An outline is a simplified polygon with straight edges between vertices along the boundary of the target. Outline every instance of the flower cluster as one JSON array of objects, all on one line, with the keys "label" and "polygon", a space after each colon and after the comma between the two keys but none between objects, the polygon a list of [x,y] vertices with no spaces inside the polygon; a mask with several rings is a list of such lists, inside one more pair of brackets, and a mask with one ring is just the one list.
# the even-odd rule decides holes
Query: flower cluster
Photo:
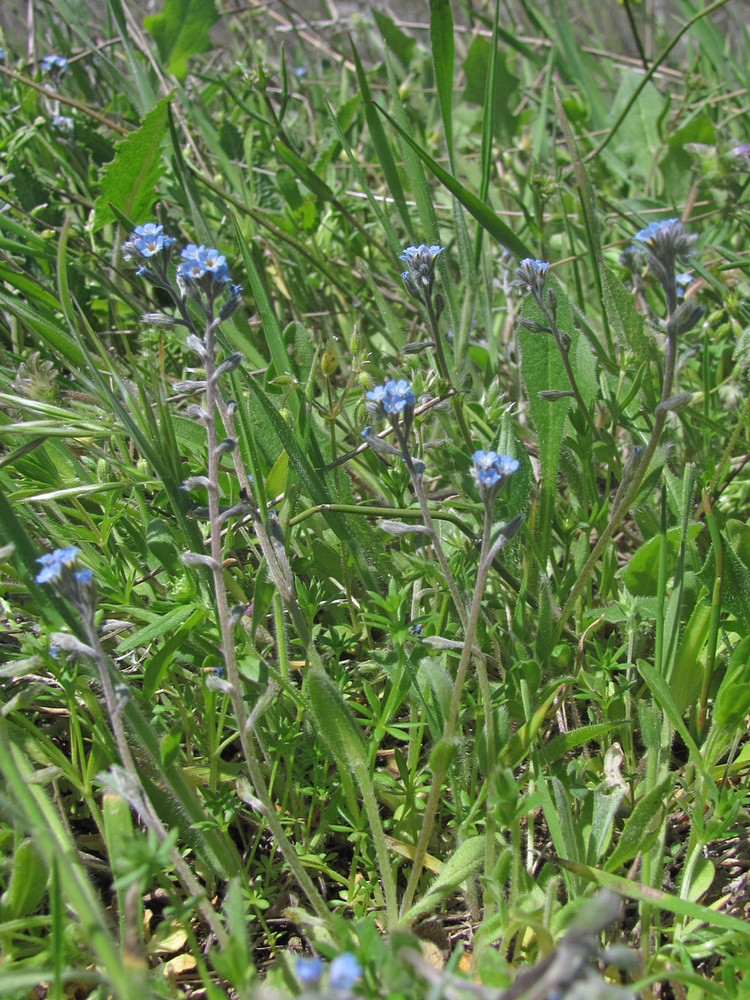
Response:
[{"label": "flower cluster", "polygon": [[[328,971],[328,987],[336,991],[348,991],[362,975],[362,969],[356,957],[351,952],[343,952],[335,957],[331,962]],[[307,988],[315,989],[319,986],[323,971],[323,961],[318,957],[308,959],[298,959],[296,965],[296,971],[302,985]]]},{"label": "flower cluster", "polygon": [[423,302],[430,297],[434,281],[435,258],[445,249],[441,246],[436,244],[429,246],[421,244],[417,247],[412,245],[405,248],[399,257],[408,264],[408,269],[401,273],[407,291],[413,297]]},{"label": "flower cluster", "polygon": [[59,592],[81,611],[93,609],[92,572],[85,568],[73,570],[79,551],[75,546],[68,546],[40,556],[35,560],[41,567],[35,577],[36,584],[54,584]]},{"label": "flower cluster", "polygon": [[667,297],[670,311],[674,310],[677,296],[676,267],[679,262],[686,263],[694,251],[695,235],[687,234],[681,221],[675,217],[664,220],[651,222],[648,226],[640,230],[634,237],[635,246],[644,252],[650,269],[662,286]]},{"label": "flower cluster", "polygon": [[218,250],[214,248],[208,248],[204,245],[189,244],[180,252],[183,262],[178,269],[178,276],[195,282],[208,274],[216,283],[225,283],[231,281],[224,255],[219,254]]},{"label": "flower cluster", "polygon": [[520,262],[519,266],[515,269],[515,280],[511,283],[511,287],[518,288],[522,294],[532,293],[537,301],[541,301],[547,270],[550,266],[548,262],[537,259],[526,258]]},{"label": "flower cluster", "polygon": [[378,385],[366,393],[366,398],[375,403],[377,409],[382,406],[385,413],[391,415],[399,414],[408,407],[413,408],[415,400],[415,396],[408,382],[404,378],[397,381],[389,380],[383,385]]},{"label": "flower cluster", "polygon": [[165,236],[163,232],[163,226],[152,222],[136,226],[134,232],[131,237],[131,241],[142,256],[148,258],[171,246],[175,241],[173,237]]},{"label": "flower cluster", "polygon": [[[164,234],[162,225],[150,221],[137,226],[121,248],[124,260],[141,260],[135,275],[146,276],[155,283],[168,290],[176,298],[184,300],[186,295],[203,300],[205,309],[210,312],[219,288],[227,283],[230,297],[221,308],[219,318],[222,322],[229,317],[239,303],[242,286],[232,284],[225,257],[217,249],[190,243],[181,252],[181,261],[176,272],[178,291],[168,277],[167,268],[175,238]],[[166,326],[169,317],[149,313],[151,322]]]},{"label": "flower cluster", "polygon": [[493,451],[478,450],[472,454],[473,466],[471,472],[478,485],[487,488],[498,486],[519,467],[519,461],[507,455],[501,455]]},{"label": "flower cluster", "polygon": [[51,125],[61,132],[71,134],[74,130],[74,123],[71,117],[58,114],[53,117]]},{"label": "flower cluster", "polygon": [[57,54],[50,54],[42,57],[41,64],[43,72],[48,72],[52,75],[54,79],[59,79],[67,71],[68,61],[64,56]]}]

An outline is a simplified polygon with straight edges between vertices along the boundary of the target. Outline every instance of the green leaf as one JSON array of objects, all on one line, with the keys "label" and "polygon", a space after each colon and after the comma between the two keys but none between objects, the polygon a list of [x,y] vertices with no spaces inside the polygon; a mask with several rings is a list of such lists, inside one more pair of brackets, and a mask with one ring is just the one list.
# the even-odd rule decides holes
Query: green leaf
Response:
[{"label": "green leaf", "polygon": [[100,183],[101,193],[94,204],[94,219],[92,231],[96,232],[117,217],[110,203],[129,218],[143,220],[150,215],[156,186],[162,174],[162,145],[167,132],[167,117],[171,95],[167,95],[146,115],[138,129],[116,144],[115,158],[104,168]]},{"label": "green leaf", "polygon": [[656,359],[659,355],[659,350],[653,337],[644,331],[644,317],[637,312],[633,297],[621,281],[610,268],[603,264],[601,269],[602,292],[608,320],[620,343],[627,343],[638,359]]},{"label": "green leaf", "polygon": [[[636,596],[651,597],[656,596],[658,571],[662,544],[662,535],[657,535],[642,544],[630,559],[621,574],[623,581],[631,593]],[[667,550],[667,574],[670,578],[675,568],[681,537],[681,528],[675,527],[668,530],[666,534]],[[687,539],[692,540],[704,529],[701,524],[693,524],[688,526]]]},{"label": "green leaf", "polygon": [[413,905],[401,919],[404,924],[413,922],[416,917],[434,908],[450,893],[456,890],[472,875],[481,868],[485,852],[485,835],[477,835],[466,839],[457,848],[448,860],[440,873],[430,886],[424,896]]},{"label": "green leaf", "polygon": [[360,784],[363,780],[370,781],[367,751],[360,728],[337,686],[324,672],[314,668],[310,672],[308,683],[308,691],[313,715],[316,721],[318,730],[323,736],[338,764],[353,773]]},{"label": "green leaf", "polygon": [[[484,106],[483,127],[489,127],[491,133],[499,142],[511,139],[516,133],[518,117],[512,112],[517,103],[518,77],[511,73],[501,52],[493,48],[489,40],[478,34],[469,47],[462,67],[466,82],[462,96],[464,102]],[[483,150],[488,147],[483,138]],[[488,89],[491,81],[492,89]]]},{"label": "green leaf", "polygon": [[10,877],[6,890],[0,898],[0,921],[17,920],[29,915],[35,911],[45,893],[48,879],[48,869],[36,845],[31,840],[27,839],[19,843],[14,852]]},{"label": "green leaf", "polygon": [[415,39],[403,31],[390,17],[378,10],[377,6],[372,5],[370,9],[376,24],[386,44],[402,65],[404,69],[408,69],[415,46]]},{"label": "green leaf", "polygon": [[[542,553],[546,556],[551,520],[551,513],[556,495],[559,460],[567,413],[573,403],[570,397],[563,397],[553,402],[539,397],[539,393],[546,390],[570,391],[570,384],[557,343],[550,333],[519,327],[517,334],[521,351],[521,372],[527,392],[530,412],[537,431],[542,480],[542,514],[539,525],[539,539]],[[527,296],[523,309],[523,317],[541,325],[546,325],[545,317],[532,297]],[[548,276],[547,285],[554,288],[558,300],[558,308],[567,304],[558,283]],[[571,357],[575,352],[578,344],[571,344]],[[566,327],[561,314],[561,327]]]},{"label": "green leaf", "polygon": [[671,776],[652,789],[638,801],[627,821],[613,851],[607,860],[605,866],[608,871],[612,871],[631,860],[641,851],[646,852],[655,841],[661,825],[668,791],[672,789],[674,782]]},{"label": "green leaf", "polygon": [[317,197],[325,201],[336,202],[336,196],[330,187],[298,156],[280,140],[276,139],[273,144],[276,152],[281,160],[288,165],[307,188]]},{"label": "green leaf", "polygon": [[534,256],[528,247],[500,217],[431,157],[383,108],[376,104],[375,106],[434,175],[458,200],[480,224],[498,243],[520,258],[524,258]]},{"label": "green leaf", "polygon": [[713,784],[712,780],[706,771],[704,759],[698,747],[688,729],[678,709],[671,689],[664,678],[651,663],[638,659],[637,666],[639,672],[647,684],[656,701],[673,727],[680,735],[689,750],[691,760],[707,782]]},{"label": "green leaf", "polygon": [[212,50],[214,46],[207,31],[220,19],[212,0],[166,0],[159,13],[143,17],[143,24],[155,39],[161,59],[167,70],[183,80],[187,73],[187,58],[193,55]]},{"label": "green leaf", "polygon": [[451,11],[450,0],[430,0],[430,39],[437,90],[449,160],[453,170],[454,164],[453,134],[452,121],[454,60],[455,46],[453,20]]},{"label": "green leaf", "polygon": [[365,116],[373,145],[389,191],[406,231],[411,232],[413,227],[398,169],[384,129],[373,102],[367,78],[356,48],[352,42],[352,51],[357,77],[363,100]]}]

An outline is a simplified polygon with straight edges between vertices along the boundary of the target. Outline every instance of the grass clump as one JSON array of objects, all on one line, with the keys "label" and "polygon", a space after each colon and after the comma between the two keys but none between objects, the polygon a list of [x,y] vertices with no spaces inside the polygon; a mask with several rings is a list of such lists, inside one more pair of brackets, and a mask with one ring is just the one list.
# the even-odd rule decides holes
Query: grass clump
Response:
[{"label": "grass clump", "polygon": [[745,995],[750,601],[747,460],[747,74],[747,31],[732,4],[674,1],[660,22],[626,3],[621,39],[583,5],[453,5],[436,0],[413,21],[366,9],[347,18],[174,2],[142,21],[113,0],[93,22],[84,8],[40,9],[26,39],[4,39],[0,243],[0,541],[4,663],[0,671],[0,996],[414,997],[733,998]]}]

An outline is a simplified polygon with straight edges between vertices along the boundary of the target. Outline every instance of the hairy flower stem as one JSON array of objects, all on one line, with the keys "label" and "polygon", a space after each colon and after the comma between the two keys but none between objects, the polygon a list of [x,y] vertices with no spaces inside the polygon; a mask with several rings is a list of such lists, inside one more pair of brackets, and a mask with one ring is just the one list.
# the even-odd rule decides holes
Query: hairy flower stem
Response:
[{"label": "hairy flower stem", "polygon": [[608,523],[602,532],[579,574],[577,579],[559,616],[553,640],[553,645],[559,641],[566,624],[589,578],[601,555],[629,510],[641,486],[644,477],[661,438],[667,417],[668,409],[665,404],[672,395],[676,364],[677,337],[670,329],[671,310],[667,323],[667,334],[665,364],[660,403],[656,409],[653,428],[650,437],[633,470],[629,482],[623,482],[620,495],[616,501]]},{"label": "hairy flower stem", "polygon": [[[93,606],[81,610],[82,623],[88,644],[92,652],[121,763],[136,793],[131,806],[135,807],[143,824],[155,834],[161,844],[167,839],[167,830],[153,808],[144,788],[127,740],[122,719],[122,711],[116,695],[112,678],[113,667],[101,646],[94,622],[94,611]],[[220,946],[224,948],[228,943],[228,935],[218,915],[205,896],[205,891],[177,849],[170,850],[170,857],[175,870],[184,887],[193,899]]]},{"label": "hairy flower stem", "polygon": [[422,476],[417,472],[404,435],[398,427],[398,434],[405,463],[409,472],[425,525],[429,531],[435,553],[439,563],[464,631],[465,637],[468,629],[468,617],[465,605],[459,591],[442,546],[430,511],[427,503]]},{"label": "hairy flower stem", "polygon": [[557,325],[555,316],[541,298],[537,302],[547,322],[558,347],[563,364],[575,399],[586,420],[593,437],[597,437],[597,430],[590,412],[581,395],[570,362],[570,349],[571,343],[570,338],[560,331]]},{"label": "hairy flower stem", "polygon": [[[253,526],[270,574],[275,584],[279,601],[292,620],[297,636],[313,668],[325,674],[325,666],[314,644],[304,615],[296,598],[292,574],[285,554],[280,546],[272,542],[260,511],[256,509],[252,511]],[[394,925],[397,918],[397,892],[387,843],[376,799],[371,793],[371,788],[362,783],[360,786],[380,869],[389,925]],[[289,859],[281,840],[277,839],[284,855],[319,917],[330,923],[330,915],[324,902],[299,862],[296,853],[281,829],[280,833],[294,857]],[[229,436],[235,438],[233,411],[217,392],[216,400],[224,427]],[[251,483],[240,457],[238,450],[234,449],[232,453],[235,470],[240,484],[249,498],[252,494]],[[283,629],[283,621],[277,617],[277,633]],[[309,886],[316,893],[318,904],[310,894]],[[324,906],[325,912],[321,914],[319,906]]]},{"label": "hairy flower stem", "polygon": [[501,534],[494,544],[490,543],[491,518],[487,506],[476,580],[465,633],[465,639],[455,678],[451,700],[439,743],[434,752],[432,780],[425,807],[422,824],[413,859],[411,871],[401,905],[400,916],[403,921],[411,905],[423,867],[439,802],[444,793],[443,784],[452,760],[452,745],[457,722],[463,688],[474,648],[474,641],[480,616],[487,577],[493,560],[506,540],[506,536]]},{"label": "hairy flower stem", "polygon": [[[205,355],[208,462],[208,500],[213,581],[221,639],[232,704],[239,732],[240,742],[255,796],[259,802],[264,820],[283,855],[286,862],[319,918],[329,925],[331,919],[327,904],[309,876],[282,827],[264,777],[260,761],[248,724],[249,719],[242,691],[242,684],[236,660],[232,621],[223,576],[223,559],[218,490],[218,461],[216,425],[215,417],[217,406],[226,413],[226,407],[222,400],[214,377],[216,370],[216,321],[209,321],[204,339]],[[261,523],[261,545],[265,539],[264,555],[271,554],[275,564],[277,560]],[[245,473],[246,489],[249,482]]]},{"label": "hairy flower stem", "polygon": [[[453,383],[445,355],[442,336],[439,325],[439,321],[434,306],[431,295],[427,295],[425,301],[428,319],[435,344],[436,354],[440,375],[452,389]],[[451,404],[462,435],[469,450],[473,449],[470,433],[465,420],[462,401],[457,391],[451,398]]]}]

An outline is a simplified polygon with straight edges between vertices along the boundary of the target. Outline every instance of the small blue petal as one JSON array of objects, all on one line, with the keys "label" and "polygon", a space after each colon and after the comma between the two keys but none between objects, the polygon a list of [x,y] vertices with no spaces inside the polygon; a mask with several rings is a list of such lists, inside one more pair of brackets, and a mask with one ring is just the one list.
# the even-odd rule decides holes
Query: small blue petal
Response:
[{"label": "small blue petal", "polygon": [[322,959],[318,957],[308,959],[298,958],[296,962],[296,972],[300,982],[306,985],[314,985],[318,983],[322,974],[323,968],[323,964]]},{"label": "small blue petal", "polygon": [[329,970],[328,984],[331,988],[344,990],[351,988],[362,973],[361,967],[355,956],[349,952],[343,952],[332,960]]}]

